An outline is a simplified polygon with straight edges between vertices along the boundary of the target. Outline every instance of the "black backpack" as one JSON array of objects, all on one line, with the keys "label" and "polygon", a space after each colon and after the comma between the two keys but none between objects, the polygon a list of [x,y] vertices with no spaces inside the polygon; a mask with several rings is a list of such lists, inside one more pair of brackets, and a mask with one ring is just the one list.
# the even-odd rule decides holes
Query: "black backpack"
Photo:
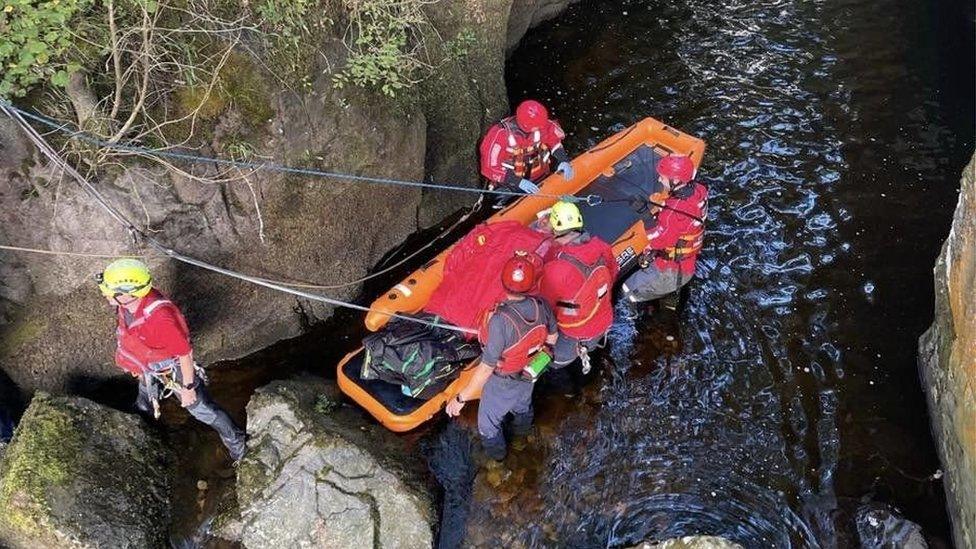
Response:
[{"label": "black backpack", "polygon": [[[468,341],[455,332],[401,319],[393,318],[382,331],[367,336],[363,341],[365,352],[361,377],[366,380],[377,379],[401,386],[404,393],[416,398],[426,399],[437,393],[457,376],[461,367],[481,354],[481,350],[476,341]],[[423,313],[418,318],[437,321],[438,317]]]}]

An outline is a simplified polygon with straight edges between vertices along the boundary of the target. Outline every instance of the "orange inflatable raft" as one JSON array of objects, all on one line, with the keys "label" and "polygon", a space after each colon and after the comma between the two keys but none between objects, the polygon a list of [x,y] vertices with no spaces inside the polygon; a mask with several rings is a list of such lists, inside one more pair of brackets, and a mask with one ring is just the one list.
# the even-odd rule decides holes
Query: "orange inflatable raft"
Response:
[{"label": "orange inflatable raft", "polygon": [[[647,118],[605,140],[573,160],[574,178],[568,181],[558,174],[551,175],[541,184],[541,193],[554,196],[569,194],[580,196],[596,195],[601,199],[590,204],[580,204],[587,231],[612,244],[622,275],[634,267],[647,242],[644,222],[650,215],[646,210],[642,211],[640,198],[647,199],[654,193],[657,184],[654,169],[660,157],[673,153],[687,155],[699,166],[705,147],[704,142],[651,118]],[[345,356],[337,366],[337,375],[339,388],[389,429],[396,432],[409,431],[435,416],[444,406],[469,380],[477,362],[470,363],[454,381],[429,400],[416,399],[402,394],[399,386],[376,380],[363,380],[360,376],[364,354],[360,348]],[[449,246],[436,257],[415,271],[373,302],[365,320],[366,327],[373,332],[381,329],[389,319],[388,313],[414,314],[421,311],[442,279],[444,262],[451,248]],[[535,220],[537,213],[552,206],[556,198],[525,195],[490,218],[488,223],[515,219],[526,226]]]}]

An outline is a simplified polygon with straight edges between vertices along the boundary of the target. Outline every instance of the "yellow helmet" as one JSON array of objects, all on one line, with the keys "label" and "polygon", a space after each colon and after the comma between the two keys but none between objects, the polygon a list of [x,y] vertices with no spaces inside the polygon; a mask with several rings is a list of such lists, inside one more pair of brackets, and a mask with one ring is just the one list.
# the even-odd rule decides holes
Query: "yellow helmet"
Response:
[{"label": "yellow helmet", "polygon": [[147,266],[141,261],[134,259],[125,258],[114,261],[105,268],[104,272],[97,274],[96,278],[100,290],[103,295],[110,297],[120,294],[126,294],[141,298],[148,294],[152,288],[151,282],[152,278]]},{"label": "yellow helmet", "polygon": [[562,232],[570,230],[582,228],[584,224],[580,210],[574,203],[563,201],[558,201],[551,207],[549,217],[550,225],[555,232]]}]

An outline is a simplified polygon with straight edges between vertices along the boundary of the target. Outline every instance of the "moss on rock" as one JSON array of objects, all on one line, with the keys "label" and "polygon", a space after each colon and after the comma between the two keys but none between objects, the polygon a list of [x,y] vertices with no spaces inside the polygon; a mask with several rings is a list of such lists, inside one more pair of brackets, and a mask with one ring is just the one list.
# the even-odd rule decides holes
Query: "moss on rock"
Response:
[{"label": "moss on rock", "polygon": [[17,439],[0,468],[0,476],[3,480],[0,490],[0,507],[9,510],[0,519],[18,530],[31,535],[37,534],[45,525],[49,507],[46,493],[48,489],[62,487],[77,470],[77,457],[81,443],[79,434],[74,431],[71,418],[62,410],[49,406],[50,396],[40,392],[34,399],[39,401],[39,405],[30,407],[22,422],[30,427],[19,431]]},{"label": "moss on rock", "polygon": [[21,321],[17,321],[9,323],[0,336],[0,357],[5,357],[13,354],[24,345],[35,341],[42,336],[47,326],[43,319],[34,317]]},{"label": "moss on rock", "polygon": [[0,545],[12,547],[58,546],[157,547],[165,545],[169,519],[169,452],[159,439],[147,431],[139,419],[80,398],[53,397],[38,392],[25,413],[0,464],[0,520]]}]

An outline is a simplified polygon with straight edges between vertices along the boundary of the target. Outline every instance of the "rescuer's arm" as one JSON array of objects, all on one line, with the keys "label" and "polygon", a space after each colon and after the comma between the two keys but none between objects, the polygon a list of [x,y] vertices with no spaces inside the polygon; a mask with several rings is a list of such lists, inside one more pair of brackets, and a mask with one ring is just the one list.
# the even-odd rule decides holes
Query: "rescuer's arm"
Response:
[{"label": "rescuer's arm", "polygon": [[647,249],[652,250],[662,250],[674,246],[680,238],[686,231],[690,222],[686,217],[669,210],[665,210],[659,214],[657,226],[648,234],[648,241]]},{"label": "rescuer's arm", "polygon": [[[180,397],[181,403],[184,408],[192,405],[196,401],[197,395],[195,385],[197,381],[195,378],[194,363],[191,352],[177,357],[179,364],[180,372],[184,387],[180,389]],[[186,386],[193,384],[193,388],[186,388]]]},{"label": "rescuer's arm", "polygon": [[552,309],[547,306],[544,306],[543,313],[544,314],[543,318],[548,331],[548,335],[546,339],[546,343],[550,348],[555,345],[558,338],[558,324]]},{"label": "rescuer's arm", "polygon": [[501,358],[505,348],[508,338],[504,332],[504,323],[496,316],[489,320],[487,342],[484,347],[481,360],[474,374],[466,386],[462,388],[456,396],[449,401],[446,407],[447,414],[452,417],[458,416],[466,401],[474,398],[478,395],[485,384],[490,377]]},{"label": "rescuer's arm", "polygon": [[568,181],[573,179],[574,175],[574,171],[570,162],[570,158],[561,141],[565,135],[559,124],[553,121],[550,133],[550,138],[556,142],[551,146],[551,156],[557,163],[556,171],[563,174],[564,178]]},{"label": "rescuer's arm", "polygon": [[481,391],[487,381],[494,371],[494,367],[481,362],[476,368],[476,371],[466,386],[452,399],[448,403],[446,407],[446,411],[449,416],[454,417],[458,415],[466,402],[475,398]]}]

